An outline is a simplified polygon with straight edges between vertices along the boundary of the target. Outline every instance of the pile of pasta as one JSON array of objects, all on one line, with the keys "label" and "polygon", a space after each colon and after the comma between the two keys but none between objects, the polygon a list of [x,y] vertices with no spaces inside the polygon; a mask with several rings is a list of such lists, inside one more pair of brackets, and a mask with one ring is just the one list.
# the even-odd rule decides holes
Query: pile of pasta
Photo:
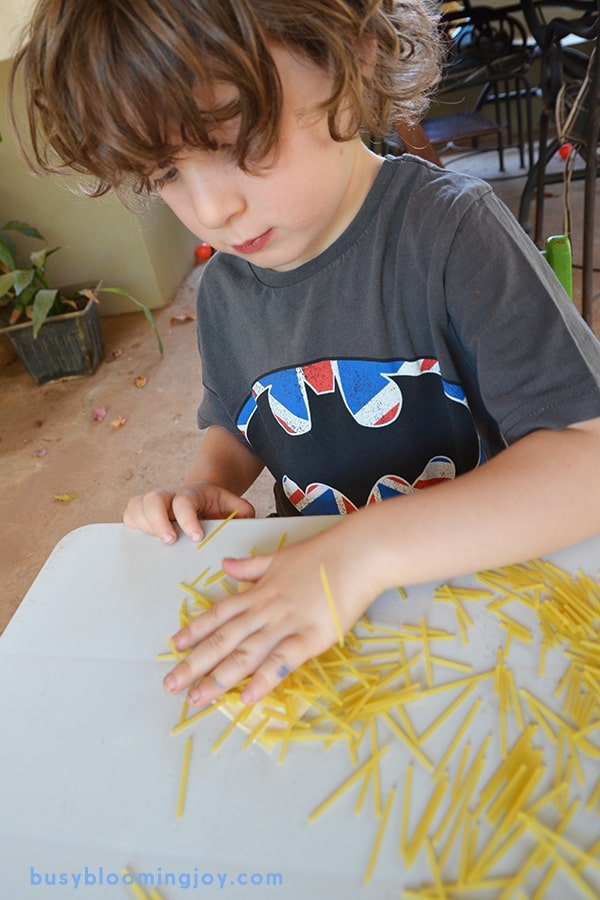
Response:
[{"label": "pile of pasta", "polygon": [[[433,590],[431,610],[444,603],[451,612],[455,628],[435,628],[424,619],[396,627],[382,626],[363,618],[341,642],[288,675],[267,698],[250,708],[240,702],[241,685],[196,714],[184,703],[172,735],[189,734],[203,717],[224,712],[230,720],[211,749],[217,750],[238,727],[244,730],[243,748],[258,743],[282,764],[294,743],[347,747],[348,773],[316,809],[306,811],[310,823],[319,820],[342,797],[352,793],[355,814],[370,807],[370,848],[363,879],[367,883],[373,878],[385,833],[393,832],[405,872],[424,854],[429,866],[430,880],[403,890],[403,897],[420,900],[474,896],[544,900],[559,870],[574,890],[569,896],[599,898],[600,839],[583,848],[580,817],[600,818],[600,581],[580,571],[574,576],[548,561],[538,560],[478,574],[466,587],[447,583]],[[554,703],[542,700],[511,666],[511,649],[531,645],[538,677],[544,680],[549,654],[561,653],[563,675],[554,687]],[[215,588],[224,593],[235,589],[223,574],[206,569],[191,583],[178,585],[185,595],[178,614],[181,627],[216,601]],[[491,668],[474,672],[470,654],[440,650],[468,645],[473,627],[473,603],[494,622],[494,633],[503,635]],[[192,739],[186,737],[176,815],[183,815]],[[479,717],[492,697],[495,725],[482,739]],[[158,658],[169,662],[182,657],[171,644]],[[401,619],[410,618],[410,602],[400,604]],[[398,755],[404,764],[395,773],[390,761]],[[500,760],[490,772],[490,759]]]}]

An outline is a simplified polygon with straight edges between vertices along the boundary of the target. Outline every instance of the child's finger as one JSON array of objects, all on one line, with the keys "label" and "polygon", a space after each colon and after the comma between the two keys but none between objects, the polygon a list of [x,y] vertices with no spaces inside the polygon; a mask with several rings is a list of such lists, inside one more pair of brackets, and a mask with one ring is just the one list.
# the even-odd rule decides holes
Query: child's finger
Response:
[{"label": "child's finger", "polygon": [[249,502],[226,490],[210,485],[203,484],[197,485],[192,484],[179,489],[173,496],[172,507],[174,517],[186,535],[195,542],[204,538],[204,530],[201,524],[201,519],[223,519],[235,512],[237,518],[254,518],[256,509]]},{"label": "child's finger", "polygon": [[241,693],[241,698],[244,703],[252,705],[265,697],[291,672],[308,659],[311,654],[307,653],[300,636],[293,635],[280,642],[269,654],[261,665],[257,668],[252,677]]},{"label": "child's finger", "polygon": [[193,495],[179,493],[174,496],[172,503],[172,509],[175,519],[184,533],[193,541],[200,541],[204,536],[204,531],[199,518],[197,498]]},{"label": "child's finger", "polygon": [[222,560],[222,564],[224,569],[227,574],[239,581],[255,582],[261,579],[270,566],[274,555],[265,555],[243,558],[237,558],[227,557]]},{"label": "child's finger", "polygon": [[177,650],[184,651],[194,647],[228,624],[230,620],[238,619],[237,626],[235,630],[241,640],[257,629],[253,626],[243,633],[243,628],[249,627],[242,617],[250,605],[244,593],[240,593],[225,597],[193,619],[173,636],[173,643]]},{"label": "child's finger", "polygon": [[168,544],[172,543],[177,539],[177,534],[170,519],[170,510],[172,493],[166,490],[157,490],[132,498],[129,502],[124,513],[124,523],[128,526],[155,535]]},{"label": "child's finger", "polygon": [[[223,600],[195,619],[173,637],[173,644],[177,650],[182,651],[192,648],[188,654],[164,679],[165,688],[171,692],[177,693],[215,669],[224,659],[235,651],[239,659],[246,658],[244,652],[240,650],[241,644],[266,624],[259,618],[250,623],[242,608],[237,615],[237,597],[231,597]],[[227,606],[225,612],[219,608]],[[227,599],[233,602],[227,605]],[[247,671],[240,677],[246,677]]]},{"label": "child's finger", "polygon": [[[291,670],[291,663],[277,650],[281,645],[273,632],[266,629],[252,635],[234,648],[232,652],[208,673],[204,679],[189,691],[188,700],[193,706],[204,706],[215,700],[224,692],[241,683],[245,678],[258,670],[263,670],[266,660],[274,656],[273,665],[266,671],[271,677],[264,679],[263,691],[266,693]],[[247,700],[244,693],[241,698],[246,702],[252,703],[259,699],[258,692],[261,682],[255,689],[256,698]]]}]

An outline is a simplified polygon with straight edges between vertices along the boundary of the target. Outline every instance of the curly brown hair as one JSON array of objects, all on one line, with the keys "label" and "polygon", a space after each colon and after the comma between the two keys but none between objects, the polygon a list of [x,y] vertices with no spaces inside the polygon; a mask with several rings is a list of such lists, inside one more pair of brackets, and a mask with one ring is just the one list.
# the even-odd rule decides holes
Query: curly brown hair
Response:
[{"label": "curly brown hair", "polygon": [[[438,77],[440,49],[435,18],[423,0],[40,0],[11,70],[10,105],[14,130],[28,132],[30,149],[21,141],[29,165],[40,173],[74,171],[94,178],[90,193],[96,196],[126,187],[143,194],[150,189],[149,172],[169,162],[185,147],[216,149],[215,133],[221,124],[236,118],[236,138],[229,152],[243,170],[262,160],[276,146],[282,101],[280,79],[268,46],[276,45],[309,59],[329,74],[332,86],[329,98],[321,106],[334,140],[349,140],[360,128],[373,135],[384,135],[392,119],[412,123],[422,114]],[[217,82],[235,85],[236,98],[222,105],[198,102],[198,87],[209,87]],[[27,125],[22,130],[18,124],[17,84],[24,92]],[[361,49],[376,46],[372,66],[361,58]],[[351,112],[340,131],[340,105]],[[180,140],[173,145],[173,122]]]}]

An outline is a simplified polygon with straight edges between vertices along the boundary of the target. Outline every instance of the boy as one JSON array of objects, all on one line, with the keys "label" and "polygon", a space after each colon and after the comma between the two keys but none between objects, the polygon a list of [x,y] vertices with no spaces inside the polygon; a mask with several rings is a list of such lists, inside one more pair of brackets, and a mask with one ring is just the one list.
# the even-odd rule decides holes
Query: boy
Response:
[{"label": "boy", "polygon": [[174,520],[193,541],[201,538],[200,518],[254,515],[243,494],[266,464],[275,477],[278,513],[353,512],[324,533],[270,556],[223,561],[229,575],[256,583],[246,592],[225,599],[174,637],[176,647],[192,651],[164,680],[170,692],[190,688],[190,702],[202,706],[250,674],[243,701],[255,703],[291,670],[336,642],[336,633],[319,574],[324,565],[343,629],[349,629],[379,593],[392,586],[442,578],[525,559],[583,539],[600,529],[600,347],[563,294],[546,263],[486,184],[441,170],[410,155],[387,161],[372,154],[359,137],[359,127],[384,134],[391,119],[413,122],[438,74],[435,25],[417,0],[222,0],[42,0],[14,70],[25,84],[34,157],[43,170],[64,166],[94,176],[98,195],[112,188],[157,192],[194,234],[219,250],[203,274],[198,297],[198,327],[204,386],[198,424],[208,430],[184,486],[135,498],[126,506],[125,523],[173,542]]}]

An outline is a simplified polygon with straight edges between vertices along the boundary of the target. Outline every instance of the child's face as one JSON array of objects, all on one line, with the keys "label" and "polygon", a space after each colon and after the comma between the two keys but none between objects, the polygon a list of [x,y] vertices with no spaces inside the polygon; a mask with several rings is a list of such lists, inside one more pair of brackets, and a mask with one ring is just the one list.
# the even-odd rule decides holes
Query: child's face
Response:
[{"label": "child's face", "polygon": [[[329,96],[330,88],[328,76],[315,66],[280,49],[272,51],[281,79],[284,99],[278,151],[271,161],[262,161],[259,174],[250,174],[239,169],[223,151],[192,150],[178,157],[175,167],[153,174],[157,189],[164,200],[193,234],[217,249],[249,260],[258,266],[283,271],[292,269],[318,255],[340,235],[356,215],[379,169],[382,160],[370,152],[358,137],[346,142],[336,142],[330,136],[326,117],[310,112],[319,101]],[[229,100],[231,87],[216,87],[217,99]]]}]

